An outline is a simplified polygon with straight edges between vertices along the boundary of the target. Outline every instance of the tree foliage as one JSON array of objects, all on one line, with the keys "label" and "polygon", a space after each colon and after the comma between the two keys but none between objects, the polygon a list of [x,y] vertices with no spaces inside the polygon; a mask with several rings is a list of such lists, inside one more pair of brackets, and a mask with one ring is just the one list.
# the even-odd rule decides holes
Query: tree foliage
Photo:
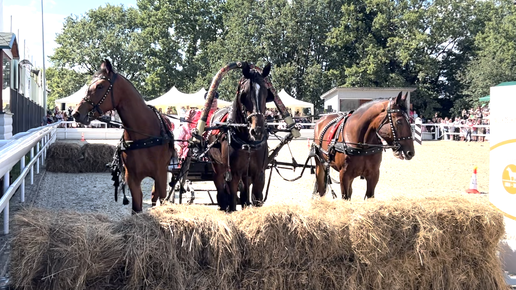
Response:
[{"label": "tree foliage", "polygon": [[[174,86],[185,92],[194,92],[203,87],[207,89],[213,77],[221,67],[232,61],[249,61],[261,66],[268,62],[273,63],[272,80],[278,90],[283,89],[296,98],[312,102],[321,110],[323,103],[319,96],[335,86],[390,87],[416,87],[411,100],[416,110],[424,117],[431,117],[437,111],[444,116],[455,114],[465,107],[473,105],[478,98],[487,94],[490,86],[513,78],[516,67],[515,57],[516,19],[512,2],[508,0],[430,0],[367,0],[359,2],[348,0],[179,0],[171,1],[137,0],[138,9],[108,5],[89,11],[83,16],[70,16],[65,21],[62,33],[57,36],[58,47],[51,59],[58,69],[64,68],[92,75],[103,57],[109,57],[119,71],[130,78],[144,95],[150,98],[160,96]],[[219,86],[219,94],[226,99],[233,98],[238,73],[232,73]]]}]

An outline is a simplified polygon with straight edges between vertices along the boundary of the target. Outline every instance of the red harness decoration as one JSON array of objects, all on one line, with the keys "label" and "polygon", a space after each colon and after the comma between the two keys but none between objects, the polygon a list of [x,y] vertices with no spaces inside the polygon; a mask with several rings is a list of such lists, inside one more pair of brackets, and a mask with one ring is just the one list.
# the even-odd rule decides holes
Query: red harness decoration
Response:
[{"label": "red harness decoration", "polygon": [[329,130],[328,141],[333,140],[337,131],[337,130],[346,119],[347,118],[342,118],[341,120],[331,127],[330,132]]},{"label": "red harness decoration", "polygon": [[[229,113],[227,113],[221,118],[220,122],[225,122],[227,120]],[[211,135],[215,135],[219,134],[220,130],[216,129],[217,130],[211,130]],[[210,125],[211,127],[211,124]]]}]

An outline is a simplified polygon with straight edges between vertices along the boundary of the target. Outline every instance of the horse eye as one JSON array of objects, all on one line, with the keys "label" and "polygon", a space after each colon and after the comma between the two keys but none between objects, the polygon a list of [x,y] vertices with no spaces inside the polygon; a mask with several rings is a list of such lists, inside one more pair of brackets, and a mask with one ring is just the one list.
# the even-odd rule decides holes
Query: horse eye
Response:
[{"label": "horse eye", "polygon": [[397,125],[401,125],[402,123],[402,121],[401,120],[397,120],[396,123]]},{"label": "horse eye", "polygon": [[101,84],[97,85],[96,89],[100,90],[101,88],[102,90],[103,86],[104,85]]}]

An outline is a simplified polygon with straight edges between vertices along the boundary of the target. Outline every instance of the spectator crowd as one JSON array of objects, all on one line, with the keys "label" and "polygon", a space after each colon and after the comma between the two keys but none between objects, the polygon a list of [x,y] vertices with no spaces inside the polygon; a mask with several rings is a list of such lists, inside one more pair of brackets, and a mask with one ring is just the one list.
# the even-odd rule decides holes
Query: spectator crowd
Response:
[{"label": "spectator crowd", "polygon": [[[459,116],[441,118],[437,112],[431,119],[422,119],[423,124],[422,129],[423,133],[425,132],[430,133],[433,140],[450,140],[470,142],[473,141],[486,141],[489,134],[490,116],[490,112],[489,108],[486,104],[485,106],[479,106],[468,110],[464,109]],[[412,124],[419,117],[416,111],[412,110],[411,109],[409,118]]]}]

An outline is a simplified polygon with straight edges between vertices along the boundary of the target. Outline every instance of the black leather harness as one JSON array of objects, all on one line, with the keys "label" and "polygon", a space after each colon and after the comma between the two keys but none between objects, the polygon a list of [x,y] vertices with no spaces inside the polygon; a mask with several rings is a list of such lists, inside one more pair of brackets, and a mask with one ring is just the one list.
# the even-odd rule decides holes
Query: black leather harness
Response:
[{"label": "black leather harness", "polygon": [[[340,142],[338,140],[344,130],[344,127],[349,117],[353,115],[353,111],[346,113],[340,113],[341,115],[329,122],[323,129],[319,137],[320,142],[317,147],[322,152],[329,157],[330,160],[333,160],[336,152],[342,153],[351,156],[366,156],[381,153],[382,150],[391,149],[398,152],[401,148],[399,141],[412,139],[412,136],[402,137],[397,136],[392,117],[392,113],[403,113],[403,114],[408,124],[409,122],[406,112],[400,109],[391,109],[391,100],[389,100],[386,112],[386,115],[376,130],[376,135],[383,144],[376,144],[348,142],[344,141]],[[328,150],[321,149],[324,138],[324,136],[331,127],[339,123],[343,118],[344,120],[339,126],[328,146]],[[389,123],[393,138],[393,145],[389,145],[379,133],[382,127]]]}]

